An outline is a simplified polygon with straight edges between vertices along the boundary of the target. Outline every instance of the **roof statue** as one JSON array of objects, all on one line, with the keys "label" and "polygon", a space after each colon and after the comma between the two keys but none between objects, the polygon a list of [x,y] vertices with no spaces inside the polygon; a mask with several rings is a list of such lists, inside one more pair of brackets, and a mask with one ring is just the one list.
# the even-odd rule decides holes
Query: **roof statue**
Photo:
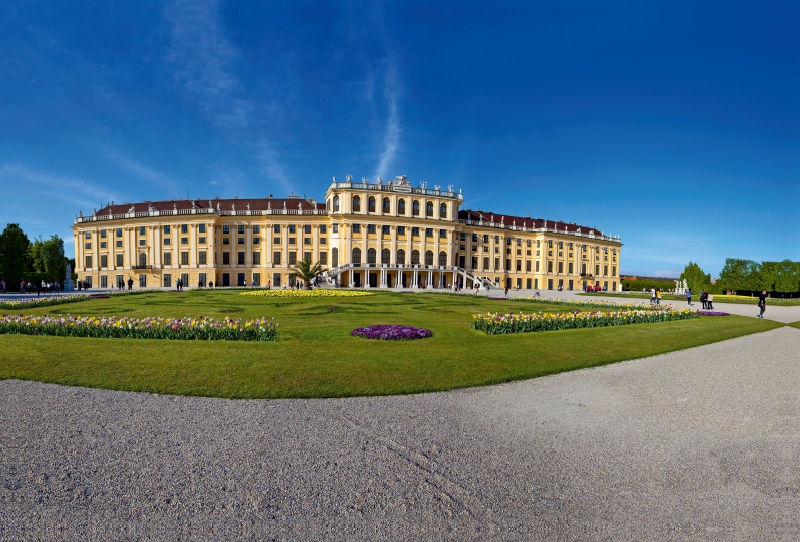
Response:
[{"label": "roof statue", "polygon": [[283,204],[283,209],[284,209],[288,208],[286,206],[286,201],[284,201]]},{"label": "roof statue", "polygon": [[217,211],[220,211],[220,204],[218,200],[217,205]]},{"label": "roof statue", "polygon": [[378,178],[377,184],[382,184],[382,178],[380,175]]},{"label": "roof statue", "polygon": [[235,203],[232,203],[231,208],[232,211],[235,211]]},{"label": "roof statue", "polygon": [[352,181],[352,175],[350,174],[349,173],[346,177],[346,181],[347,183],[351,183]]},{"label": "roof statue", "polygon": [[362,177],[362,182],[363,184],[367,184],[369,180],[367,177]]},{"label": "roof statue", "polygon": [[173,203],[173,209],[176,210],[177,210],[177,204],[175,203]]},{"label": "roof statue", "polygon": [[302,201],[299,201],[298,204],[298,209],[302,210]]},{"label": "roof statue", "polygon": [[93,215],[96,215],[96,208],[93,208]]},{"label": "roof statue", "polygon": [[247,206],[247,210],[249,211],[251,210],[250,203],[248,203]]},{"label": "roof statue", "polygon": [[335,184],[336,180],[336,178],[334,175],[333,177],[333,181]]},{"label": "roof statue", "polygon": [[267,203],[267,209],[270,210],[271,210],[271,200],[268,200]]}]

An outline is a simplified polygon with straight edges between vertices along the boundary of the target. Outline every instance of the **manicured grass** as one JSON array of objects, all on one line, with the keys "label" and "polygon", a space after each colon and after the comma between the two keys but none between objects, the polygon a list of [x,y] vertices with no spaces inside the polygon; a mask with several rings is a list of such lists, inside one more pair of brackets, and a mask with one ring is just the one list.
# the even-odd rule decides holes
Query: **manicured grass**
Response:
[{"label": "manicured grass", "polygon": [[[599,293],[579,293],[578,296],[595,297],[609,297],[627,299],[636,299],[645,303],[649,302],[649,295],[646,294],[630,295],[603,292]],[[800,298],[767,298],[767,305],[790,306],[796,306],[800,305]],[[756,305],[758,301],[757,297],[746,299],[724,299],[715,294],[713,303],[728,303]],[[676,301],[686,303],[686,297],[681,295],[677,296],[673,294],[662,294],[662,300]],[[693,303],[699,303],[699,293],[692,296]]]},{"label": "manicured grass", "polygon": [[[516,380],[668,352],[780,327],[780,322],[735,316],[628,326],[492,336],[469,328],[473,312],[565,311],[565,307],[542,306],[512,300],[494,301],[479,297],[429,294],[378,294],[362,298],[298,298],[288,299],[239,296],[238,292],[208,291],[204,292],[167,292],[89,301],[75,305],[28,310],[25,314],[66,313],[96,315],[181,317],[186,316],[238,317],[275,316],[280,325],[279,341],[273,343],[176,341],[131,339],[97,339],[11,335],[0,336],[0,379],[14,378],[82,386],[162,393],[240,398],[323,397],[396,394],[441,390]],[[349,336],[351,329],[375,324],[402,324],[431,329],[435,337],[413,341],[374,341]]]}]

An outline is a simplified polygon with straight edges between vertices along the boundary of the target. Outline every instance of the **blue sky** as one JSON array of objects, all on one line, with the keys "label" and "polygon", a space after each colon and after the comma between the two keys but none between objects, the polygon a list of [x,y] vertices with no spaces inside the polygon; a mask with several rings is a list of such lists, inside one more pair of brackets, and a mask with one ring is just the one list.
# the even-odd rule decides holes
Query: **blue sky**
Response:
[{"label": "blue sky", "polygon": [[800,38],[800,4],[715,2],[272,2],[181,0],[173,2],[5,2],[0,13],[0,222],[19,222],[30,236],[59,234],[72,246],[72,216],[106,203],[190,197],[261,197],[294,193],[321,198],[332,176],[377,179],[406,174],[413,183],[453,184],[465,193],[465,207],[582,223],[623,238],[622,273],[675,276],[690,259],[716,276],[727,256],[763,260],[800,259],[797,204],[800,167]]}]

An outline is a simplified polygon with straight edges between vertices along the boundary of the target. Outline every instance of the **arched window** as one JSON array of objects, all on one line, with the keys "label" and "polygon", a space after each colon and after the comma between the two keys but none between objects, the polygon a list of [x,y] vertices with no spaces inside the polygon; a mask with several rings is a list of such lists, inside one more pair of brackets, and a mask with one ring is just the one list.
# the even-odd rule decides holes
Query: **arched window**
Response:
[{"label": "arched window", "polygon": [[356,195],[356,196],[353,197],[353,212],[360,212],[361,208],[361,201],[360,197]]},{"label": "arched window", "polygon": [[432,202],[428,201],[427,203],[426,201],[426,216],[429,217],[433,217],[434,211],[434,206]]},{"label": "arched window", "polygon": [[376,262],[376,251],[373,247],[368,249],[367,258],[367,263],[370,264],[375,264]]},{"label": "arched window", "polygon": [[139,256],[139,266],[142,268],[146,267],[147,263],[147,255],[144,253],[140,253]]},{"label": "arched window", "polygon": [[412,250],[411,257],[411,264],[416,265],[420,263],[420,255],[419,251],[415,249],[416,250]]},{"label": "arched window", "polygon": [[354,247],[352,251],[352,263],[356,265],[360,265],[361,263],[361,249],[357,247]]},{"label": "arched window", "polygon": [[399,215],[405,215],[406,213],[406,207],[405,200],[401,198],[398,202],[398,209],[397,211]]},{"label": "arched window", "polygon": [[447,264],[447,253],[443,251],[442,250],[439,254],[439,261],[438,265],[441,266],[446,266]]},{"label": "arched window", "polygon": [[402,248],[397,251],[397,264],[405,264],[405,252]]},{"label": "arched window", "polygon": [[376,212],[376,202],[374,197],[370,196],[368,199],[368,212],[372,213]]},{"label": "arched window", "polygon": [[430,251],[426,251],[425,256],[425,265],[433,265],[433,252],[429,250]]},{"label": "arched window", "polygon": [[339,197],[337,194],[333,199],[333,212],[339,212]]},{"label": "arched window", "polygon": [[390,250],[386,248],[385,247],[382,251],[381,262],[383,264],[390,264]]},{"label": "arched window", "polygon": [[338,248],[333,247],[332,252],[332,267],[338,267],[339,262],[338,261]]},{"label": "arched window", "polygon": [[412,204],[412,215],[415,216],[419,216],[420,212],[420,206],[419,202],[415,200]]},{"label": "arched window", "polygon": [[440,218],[447,218],[447,205],[443,203],[440,206]]},{"label": "arched window", "polygon": [[384,198],[383,201],[383,213],[390,213],[390,202],[389,198]]}]

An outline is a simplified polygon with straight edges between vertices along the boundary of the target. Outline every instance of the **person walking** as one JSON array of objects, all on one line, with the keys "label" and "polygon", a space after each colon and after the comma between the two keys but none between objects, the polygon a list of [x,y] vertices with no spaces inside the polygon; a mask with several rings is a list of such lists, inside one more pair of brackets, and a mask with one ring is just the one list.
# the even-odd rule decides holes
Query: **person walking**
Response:
[{"label": "person walking", "polygon": [[691,301],[692,295],[691,289],[687,287],[686,292],[687,302],[690,307],[692,305]]},{"label": "person walking", "polygon": [[705,311],[706,307],[707,294],[705,290],[701,290],[700,299],[702,307]]},{"label": "person walking", "polygon": [[708,310],[713,310],[713,295],[710,291],[707,295],[707,300],[706,304]]},{"label": "person walking", "polygon": [[758,305],[760,309],[760,314],[759,312],[758,317],[763,319],[763,315],[765,311],[765,307],[766,303],[767,293],[766,291],[762,291],[762,293],[759,297]]},{"label": "person walking", "polygon": [[659,306],[660,306],[660,302],[662,297],[662,293],[660,289],[657,289],[656,292],[656,305]]},{"label": "person walking", "polygon": [[508,286],[506,285],[504,289],[504,295],[506,299],[508,296]]},{"label": "person walking", "polygon": [[133,282],[134,282],[132,278],[130,276],[127,282],[128,286],[128,291],[130,291],[132,290]]}]

